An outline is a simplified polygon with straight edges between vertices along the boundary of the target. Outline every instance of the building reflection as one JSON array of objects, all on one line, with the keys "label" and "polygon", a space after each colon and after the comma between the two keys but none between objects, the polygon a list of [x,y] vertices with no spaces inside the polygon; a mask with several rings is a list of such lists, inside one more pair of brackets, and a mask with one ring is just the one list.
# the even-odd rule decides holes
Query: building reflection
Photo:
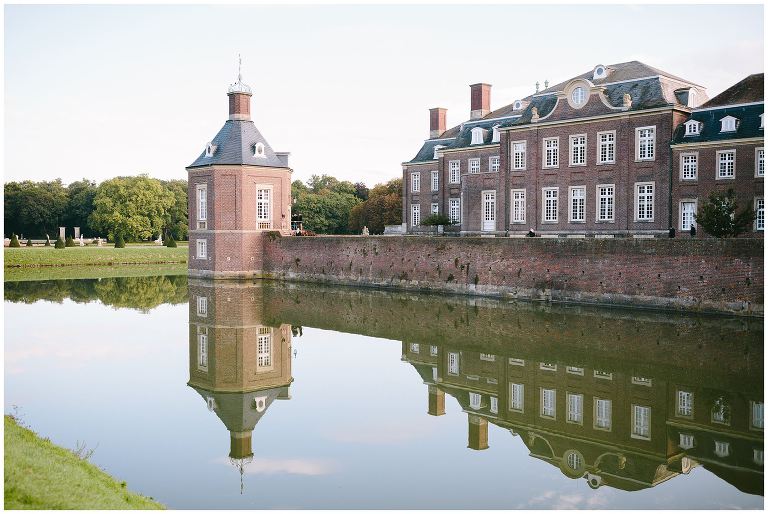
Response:
[{"label": "building reflection", "polygon": [[218,416],[230,434],[230,460],[241,472],[241,491],[243,469],[253,458],[252,434],[256,425],[275,401],[290,399],[291,369],[291,325],[267,321],[261,288],[239,283],[220,283],[189,279],[189,386],[195,390],[205,402],[208,409]]}]

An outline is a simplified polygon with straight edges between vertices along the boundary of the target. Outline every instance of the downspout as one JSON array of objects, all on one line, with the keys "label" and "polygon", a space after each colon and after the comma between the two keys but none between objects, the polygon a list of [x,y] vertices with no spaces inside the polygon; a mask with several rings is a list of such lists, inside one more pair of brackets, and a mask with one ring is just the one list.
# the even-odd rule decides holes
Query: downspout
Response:
[{"label": "downspout", "polygon": [[[673,228],[674,229],[672,220],[673,204],[672,190],[673,186],[673,161],[674,157],[673,150],[673,140],[671,140],[669,144],[669,149],[670,153],[669,158],[669,166],[668,164],[669,172],[668,177],[669,181],[668,194],[668,234],[671,236]],[[672,136],[674,139],[674,130]]]}]

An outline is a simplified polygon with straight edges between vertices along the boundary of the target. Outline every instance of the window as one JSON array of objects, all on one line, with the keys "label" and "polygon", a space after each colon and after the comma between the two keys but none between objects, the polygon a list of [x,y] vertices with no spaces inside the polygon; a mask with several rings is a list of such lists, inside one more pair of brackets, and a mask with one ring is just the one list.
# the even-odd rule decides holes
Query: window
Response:
[{"label": "window", "polygon": [[754,429],[763,430],[764,422],[764,406],[763,402],[750,401],[750,428]]},{"label": "window", "polygon": [[263,143],[259,142],[260,143],[256,143],[253,147],[253,155],[256,157],[266,158],[265,152],[265,148]]},{"label": "window", "polygon": [[509,358],[507,362],[511,365],[523,366],[525,365],[525,361],[523,359]]},{"label": "window", "polygon": [[566,463],[568,467],[572,470],[577,471],[581,471],[584,465],[584,461],[582,455],[575,451],[572,451],[567,453],[566,459]]},{"label": "window", "polygon": [[490,399],[490,411],[493,413],[498,413],[498,398],[496,397],[491,396]]},{"label": "window", "polygon": [[695,439],[693,435],[689,434],[679,433],[679,447],[686,450],[694,447],[695,443]]},{"label": "window", "polygon": [[555,137],[556,138],[546,138],[543,140],[544,152],[544,158],[543,167],[552,168],[559,167],[559,138]]},{"label": "window", "polygon": [[712,422],[728,425],[730,424],[730,406],[724,398],[720,397],[715,403],[712,408],[711,415]]},{"label": "window", "polygon": [[500,135],[499,126],[497,125],[492,128],[493,132],[492,133],[492,143],[498,143],[500,140]]},{"label": "window", "polygon": [[495,230],[496,212],[496,191],[482,191],[483,203],[483,223],[481,227],[483,231],[490,231]]},{"label": "window", "polygon": [[435,145],[435,146],[433,149],[433,159],[435,159],[435,160],[439,158],[438,152],[446,146],[442,145]]},{"label": "window", "polygon": [[577,394],[567,393],[567,422],[581,424],[583,423],[583,394]]},{"label": "window", "polygon": [[416,173],[411,173],[411,191],[415,193],[421,192],[420,191],[420,173],[418,172],[414,172]]},{"label": "window", "polygon": [[594,370],[593,375],[594,378],[604,379],[608,380],[612,380],[612,373],[599,370]]},{"label": "window", "polygon": [[431,203],[431,207],[430,212],[432,214],[439,214],[439,204],[437,203]]},{"label": "window", "polygon": [[655,126],[651,127],[641,127],[636,129],[636,160],[642,161],[645,160],[655,160]]},{"label": "window", "polygon": [[257,189],[257,229],[271,229],[271,203],[270,199],[271,191],[270,189]]},{"label": "window", "polygon": [[570,199],[569,221],[574,222],[585,222],[585,210],[586,188],[583,186],[569,187]]},{"label": "window", "polygon": [[543,222],[546,223],[557,223],[558,219],[558,188],[543,188],[544,203]]},{"label": "window", "polygon": [[677,416],[690,417],[693,415],[693,393],[686,391],[678,390],[677,395]]},{"label": "window", "polygon": [[471,129],[471,144],[474,145],[479,144],[483,144],[484,142],[485,129],[478,127],[474,127],[476,128]]},{"label": "window", "polygon": [[205,153],[205,157],[212,157],[214,153],[216,148],[213,144],[209,142],[206,146]]},{"label": "window", "polygon": [[642,386],[651,387],[652,385],[652,379],[649,378],[633,376],[630,382],[634,385],[638,385]]},{"label": "window", "polygon": [[451,375],[459,375],[459,354],[454,352],[449,352],[448,357],[448,373]]},{"label": "window", "polygon": [[570,374],[578,375],[583,376],[584,374],[584,368],[578,367],[569,366],[567,367],[566,368],[566,372]]},{"label": "window", "polygon": [[615,147],[616,131],[611,131],[607,132],[597,132],[598,140],[598,154],[597,158],[598,164],[611,164],[615,163]]},{"label": "window", "polygon": [[500,168],[500,157],[498,156],[493,156],[489,158],[489,171],[492,172],[499,172]]},{"label": "window", "polygon": [[586,165],[586,135],[582,134],[583,135],[574,135],[569,137],[570,143],[570,166],[577,166]]},{"label": "window", "polygon": [[196,243],[196,257],[199,259],[207,259],[207,240],[203,239],[198,239]]},{"label": "window", "polygon": [[614,222],[614,195],[615,189],[613,184],[602,184],[597,186],[597,221],[602,222]]},{"label": "window", "polygon": [[763,129],[764,127],[764,114],[760,114],[760,127],[758,128]]},{"label": "window", "polygon": [[583,87],[577,87],[571,92],[571,97],[572,101],[575,106],[581,106],[585,102],[586,96],[585,91]]},{"label": "window", "polygon": [[481,361],[495,362],[495,360],[496,356],[492,354],[487,354],[481,353],[479,357]]},{"label": "window", "polygon": [[541,417],[550,418],[554,419],[556,412],[556,391],[553,389],[547,389],[541,388],[541,404],[540,415]]},{"label": "window", "polygon": [[764,167],[765,169],[764,160],[764,148],[757,148],[755,152],[755,177],[764,177]]},{"label": "window", "polygon": [[680,202],[680,231],[690,231],[691,226],[694,224],[694,217],[697,211],[697,200],[684,200]]},{"label": "window", "polygon": [[438,347],[434,345],[431,345],[430,348],[430,356],[437,356],[438,354]]},{"label": "window", "polygon": [[690,120],[684,124],[685,126],[685,136],[699,135],[701,126],[698,121]]},{"label": "window", "polygon": [[476,174],[480,173],[480,159],[478,158],[468,159],[469,174]]},{"label": "window", "polygon": [[526,191],[523,189],[515,189],[511,191],[511,219],[512,223],[525,223],[526,219]]},{"label": "window", "polygon": [[197,308],[197,315],[203,317],[207,316],[207,297],[203,296],[197,296],[196,300]]},{"label": "window", "polygon": [[654,183],[635,183],[635,189],[636,221],[653,221],[654,217]]},{"label": "window", "polygon": [[411,343],[410,346],[410,352],[418,354],[420,351],[420,345],[417,343]]},{"label": "window", "polygon": [[730,456],[730,443],[721,441],[715,441],[715,454],[719,457],[724,458]]},{"label": "window", "polygon": [[524,410],[524,384],[510,383],[510,403],[509,408],[514,411],[523,412]]},{"label": "window", "polygon": [[650,424],[651,408],[646,406],[632,405],[632,431],[631,435],[633,438],[650,439]]},{"label": "window", "polygon": [[732,116],[726,116],[720,120],[721,122],[721,132],[727,132],[736,131],[738,119]]},{"label": "window", "polygon": [[197,229],[207,229],[207,184],[201,184],[196,186],[197,196]]},{"label": "window", "polygon": [[512,143],[512,151],[513,157],[512,161],[514,170],[526,170],[526,141],[518,141]]},{"label": "window", "polygon": [[257,344],[257,367],[271,367],[272,336],[268,327],[262,327],[258,329]]},{"label": "window", "polygon": [[481,394],[470,392],[469,394],[470,408],[476,410],[481,408],[482,398]]},{"label": "window", "polygon": [[718,172],[717,179],[730,179],[735,178],[735,150],[729,150],[717,152],[718,158]]},{"label": "window", "polygon": [[753,449],[753,462],[757,465],[762,467],[764,463],[764,451],[765,450],[757,448]]},{"label": "window", "polygon": [[420,205],[418,204],[412,204],[411,209],[411,224],[414,228],[415,227],[420,225]]},{"label": "window", "polygon": [[208,365],[208,336],[207,327],[198,327],[198,368],[203,371],[207,371]]},{"label": "window", "polygon": [[698,162],[698,153],[688,153],[686,154],[681,154],[680,159],[681,159],[680,164],[681,173],[680,178],[682,180],[697,180]]},{"label": "window", "polygon": [[460,199],[454,198],[449,198],[449,213],[451,221],[455,223],[460,223],[461,217],[460,203]]},{"label": "window", "polygon": [[755,220],[754,224],[757,231],[763,231],[764,229],[765,214],[764,209],[764,197],[757,197],[754,202]]},{"label": "window", "polygon": [[602,430],[611,430],[611,400],[595,398],[594,401],[594,428]]},{"label": "window", "polygon": [[439,187],[439,171],[435,170],[431,171],[431,190],[434,191],[438,191]]},{"label": "window", "polygon": [[460,181],[460,161],[456,160],[449,162],[449,177],[450,183],[458,184]]},{"label": "window", "polygon": [[539,366],[540,370],[551,371],[557,371],[557,365],[558,364],[541,362]]}]

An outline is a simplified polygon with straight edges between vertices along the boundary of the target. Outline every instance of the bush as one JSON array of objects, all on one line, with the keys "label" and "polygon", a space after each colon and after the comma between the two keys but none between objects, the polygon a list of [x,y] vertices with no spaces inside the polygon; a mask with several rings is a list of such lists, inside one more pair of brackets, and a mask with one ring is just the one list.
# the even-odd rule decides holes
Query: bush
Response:
[{"label": "bush", "polygon": [[125,242],[123,236],[119,234],[115,237],[114,243],[114,247],[117,248],[125,248]]},{"label": "bush", "polygon": [[9,246],[15,248],[19,248],[20,246],[20,244],[17,237],[15,233],[13,233],[11,237]]},{"label": "bush", "polygon": [[422,225],[428,226],[447,225],[451,225],[452,223],[450,219],[446,216],[442,214],[432,214],[427,217],[422,221]]},{"label": "bush", "polygon": [[70,236],[69,235],[66,239],[65,244],[66,247],[74,247],[75,245],[74,239]]},{"label": "bush", "polygon": [[304,229],[306,230],[301,230],[301,232],[297,232],[296,235],[297,236],[305,236],[309,237],[316,236],[318,235],[314,232],[310,230],[308,230]]},{"label": "bush", "polygon": [[176,248],[177,246],[177,244],[175,240],[172,235],[169,235],[169,236],[165,243],[165,246],[171,248]]},{"label": "bush", "polygon": [[32,239],[28,237],[26,242],[26,246],[28,247],[32,247],[33,246]]},{"label": "bush", "polygon": [[55,249],[64,249],[65,247],[65,243],[60,237],[56,239],[55,245]]},{"label": "bush", "polygon": [[714,192],[710,194],[708,200],[701,205],[694,219],[704,231],[713,236],[719,238],[736,237],[749,230],[755,218],[755,213],[751,205],[737,213],[737,205],[734,190],[729,188],[726,193]]}]

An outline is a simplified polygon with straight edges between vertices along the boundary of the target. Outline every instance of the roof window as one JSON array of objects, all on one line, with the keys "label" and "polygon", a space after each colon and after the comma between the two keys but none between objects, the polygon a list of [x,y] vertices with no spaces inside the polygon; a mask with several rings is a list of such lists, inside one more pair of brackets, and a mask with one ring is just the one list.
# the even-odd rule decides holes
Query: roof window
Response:
[{"label": "roof window", "polygon": [[471,129],[471,145],[479,144],[484,144],[485,129],[478,127],[474,127],[476,128]]},{"label": "roof window", "polygon": [[606,77],[607,75],[607,70],[605,66],[601,65],[598,65],[594,68],[593,73],[593,80],[596,79],[602,79]]},{"label": "roof window", "polygon": [[260,157],[262,158],[266,157],[265,152],[264,144],[260,142],[257,142],[253,147],[253,155],[256,157]]},{"label": "roof window", "polygon": [[492,142],[496,143],[500,141],[500,138],[499,125],[497,125],[493,126]]},{"label": "roof window", "polygon": [[435,145],[433,151],[433,159],[438,159],[439,157],[438,153],[441,149],[445,148],[445,145]]},{"label": "roof window", "polygon": [[208,142],[206,145],[205,153],[205,157],[208,158],[212,157],[216,150],[217,146],[213,144],[211,143],[213,142]]},{"label": "roof window", "polygon": [[685,136],[690,136],[699,135],[701,130],[701,123],[697,121],[693,120],[688,120],[690,121],[685,122]]},{"label": "roof window", "polygon": [[721,122],[721,132],[731,132],[736,131],[738,123],[738,119],[732,116],[726,116],[720,120]]}]

